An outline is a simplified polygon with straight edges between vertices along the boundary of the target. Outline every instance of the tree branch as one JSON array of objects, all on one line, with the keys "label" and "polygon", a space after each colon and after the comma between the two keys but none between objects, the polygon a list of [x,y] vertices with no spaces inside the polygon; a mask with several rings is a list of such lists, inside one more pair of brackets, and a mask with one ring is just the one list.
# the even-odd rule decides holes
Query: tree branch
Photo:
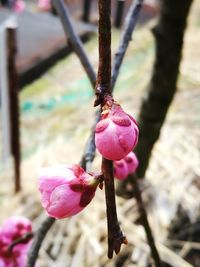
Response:
[{"label": "tree branch", "polygon": [[112,161],[102,158],[102,172],[104,179],[105,188],[106,206],[107,221],[108,235],[108,258],[112,258],[113,257],[113,253],[114,251],[117,255],[119,252],[122,244],[127,244],[127,240],[125,236],[123,234],[120,228],[117,216],[115,197],[114,179],[113,174],[113,165]]},{"label": "tree branch", "polygon": [[27,267],[34,267],[39,253],[40,248],[47,233],[56,220],[54,218],[48,217],[42,224],[38,230],[35,235],[35,239],[34,239],[31,247],[28,254],[28,262]]},{"label": "tree branch", "polygon": [[124,56],[128,47],[129,43],[132,39],[132,34],[135,28],[136,23],[137,23],[140,11],[144,0],[133,0],[126,18],[125,25],[121,38],[117,53],[115,54],[114,65],[112,71],[112,89],[114,88],[117,78],[119,74],[120,67],[122,63]]},{"label": "tree branch", "polygon": [[138,182],[136,175],[131,175],[133,188],[133,196],[136,199],[140,215],[140,223],[144,228],[146,234],[147,240],[151,250],[151,254],[155,265],[157,267],[162,267],[162,263],[160,259],[158,251],[156,247],[154,239],[148,219],[144,204],[142,199],[141,192],[139,187]]},{"label": "tree branch", "polygon": [[151,79],[149,83],[145,97],[142,101],[138,118],[138,123],[140,130],[140,138],[137,146],[135,152],[140,162],[136,172],[139,178],[144,178],[149,162],[153,147],[160,135],[161,130],[171,103],[172,102],[177,90],[177,83],[179,75],[179,68],[182,57],[182,51],[184,43],[184,35],[187,25],[187,20],[193,1],[189,0],[176,1],[172,0],[161,0],[160,16],[157,25],[153,28],[153,32],[155,39],[155,59]]},{"label": "tree branch", "polygon": [[56,10],[56,11],[60,18],[65,32],[67,37],[79,59],[87,74],[90,81],[92,85],[92,88],[94,88],[96,80],[96,75],[94,70],[87,56],[81,41],[79,37],[75,32],[74,28],[73,28],[68,9],[63,0],[52,0],[53,5]]},{"label": "tree branch", "polygon": [[99,13],[99,25],[98,29],[99,53],[99,62],[97,78],[95,90],[96,98],[94,104],[94,106],[98,106],[99,104],[103,105],[104,104],[105,96],[107,95],[111,95],[111,23],[110,19],[111,11],[111,2],[110,0],[104,1],[106,0],[100,0],[98,1]]},{"label": "tree branch", "polygon": [[[101,111],[108,98],[108,96],[112,96],[111,87],[111,22],[110,18],[111,12],[111,0],[98,0],[99,12],[99,62],[97,80],[95,90],[96,97],[95,101],[94,106],[101,105]],[[115,199],[115,192],[113,170],[113,162],[102,157],[102,172],[104,179],[105,190],[106,206],[107,221],[108,235],[108,257],[112,259],[114,251],[117,255],[119,253],[122,243],[126,244],[127,242],[126,238],[123,234],[120,228],[117,216],[116,204]],[[94,137],[90,140],[94,141]]]},{"label": "tree branch", "polygon": [[95,128],[97,123],[100,119],[100,110],[97,110],[95,116],[95,120],[93,126],[92,126],[90,135],[86,143],[83,155],[81,159],[80,164],[85,170],[90,171],[91,171],[91,166],[93,161],[95,157],[96,146],[95,145]]}]

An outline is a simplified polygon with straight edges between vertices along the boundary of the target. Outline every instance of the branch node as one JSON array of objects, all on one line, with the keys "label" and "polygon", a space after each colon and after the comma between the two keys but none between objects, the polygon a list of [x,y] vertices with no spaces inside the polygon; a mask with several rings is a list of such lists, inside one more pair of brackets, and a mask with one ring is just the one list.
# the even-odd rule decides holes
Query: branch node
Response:
[{"label": "branch node", "polygon": [[95,91],[96,98],[94,102],[94,107],[95,107],[101,104],[102,105],[104,103],[104,99],[107,94],[107,90],[108,92],[107,88],[109,88],[105,85],[101,84],[97,84]]},{"label": "branch node", "polygon": [[123,244],[127,245],[128,243],[126,236],[124,236],[121,230],[118,233],[117,231],[117,235],[108,237],[108,245],[109,243],[108,250],[108,258],[110,258],[110,260],[113,256],[113,252],[115,252],[117,254],[119,253],[121,249],[121,245]]}]

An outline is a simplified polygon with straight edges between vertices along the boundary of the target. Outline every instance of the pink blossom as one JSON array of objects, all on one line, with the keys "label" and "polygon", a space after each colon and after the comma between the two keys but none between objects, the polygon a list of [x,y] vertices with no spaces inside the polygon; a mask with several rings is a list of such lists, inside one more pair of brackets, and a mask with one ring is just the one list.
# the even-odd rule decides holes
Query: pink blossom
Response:
[{"label": "pink blossom", "polygon": [[42,205],[46,210],[49,216],[59,219],[72,216],[78,213],[84,209],[90,202],[94,196],[98,183],[97,179],[91,174],[86,173],[79,165],[55,165],[57,166],[47,167],[42,170],[39,176],[39,190],[42,196]]},{"label": "pink blossom", "polygon": [[14,240],[21,237],[28,232],[31,232],[32,230],[32,226],[31,221],[24,217],[20,216],[13,216],[9,218],[8,218],[3,222],[2,227],[4,235],[13,240]]},{"label": "pink blossom", "polygon": [[126,163],[128,170],[128,174],[133,173],[135,172],[139,164],[139,162],[134,152],[130,152],[124,159],[124,160]]},{"label": "pink blossom", "polygon": [[22,0],[16,0],[14,4],[13,9],[15,12],[20,13],[24,11],[25,7],[26,6],[24,1]]},{"label": "pink blossom", "polygon": [[126,179],[127,175],[128,177],[128,170],[126,162],[122,159],[123,160],[115,161],[113,162],[114,166],[114,174],[115,178],[120,179],[118,180],[122,180]]},{"label": "pink blossom", "polygon": [[97,123],[95,131],[95,143],[97,148],[101,155],[107,159],[112,160],[119,160],[123,158],[130,152],[131,152],[136,145],[138,141],[138,136],[139,132],[138,127],[135,120],[128,114],[124,112],[120,105],[113,101],[111,97],[108,97],[106,104],[104,105],[101,120]]},{"label": "pink blossom", "polygon": [[38,0],[38,5],[39,9],[41,9],[43,11],[49,11],[51,8],[51,1],[49,0]]},{"label": "pink blossom", "polygon": [[135,172],[139,164],[139,162],[134,152],[131,152],[122,159],[118,161],[113,161],[114,169],[114,175],[116,179],[122,180],[126,179],[128,175]]},{"label": "pink blossom", "polygon": [[0,258],[0,267],[26,267],[27,265],[27,251],[26,253],[12,252],[11,254],[7,254],[6,257]]},{"label": "pink blossom", "polygon": [[27,219],[23,217],[19,216],[15,216],[5,220],[0,231],[0,267],[14,267],[18,266],[21,267],[25,267],[27,263],[27,253],[31,243],[28,239],[26,243],[17,244],[10,250],[9,248],[11,244],[18,239],[22,238],[26,233],[32,232],[32,229],[31,222]]}]

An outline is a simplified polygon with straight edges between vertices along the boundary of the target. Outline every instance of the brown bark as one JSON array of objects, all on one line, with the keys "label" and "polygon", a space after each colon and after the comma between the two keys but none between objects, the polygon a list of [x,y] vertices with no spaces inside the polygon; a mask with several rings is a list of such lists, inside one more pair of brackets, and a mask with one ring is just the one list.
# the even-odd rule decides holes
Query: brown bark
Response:
[{"label": "brown bark", "polygon": [[187,19],[192,2],[192,0],[184,0],[180,1],[168,0],[161,0],[161,9],[160,18],[157,26],[152,30],[155,37],[156,45],[156,57],[151,81],[148,90],[147,95],[144,99],[141,108],[138,121],[140,130],[140,139],[135,151],[139,159],[140,163],[137,173],[138,177],[144,177],[146,169],[147,169],[151,153],[153,146],[159,137],[161,128],[163,124],[169,107],[172,101],[177,88],[177,82],[179,71],[179,67],[182,55],[183,39],[186,27]]}]

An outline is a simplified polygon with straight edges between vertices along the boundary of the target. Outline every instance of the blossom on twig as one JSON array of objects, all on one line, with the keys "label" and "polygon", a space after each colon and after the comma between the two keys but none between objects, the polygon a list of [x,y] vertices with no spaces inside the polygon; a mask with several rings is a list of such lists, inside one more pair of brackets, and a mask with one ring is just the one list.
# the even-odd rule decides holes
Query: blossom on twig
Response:
[{"label": "blossom on twig", "polygon": [[57,165],[49,167],[43,168],[40,173],[39,178],[39,191],[41,192],[42,200],[42,205],[46,210],[49,216],[54,218],[59,219],[70,217],[82,211],[90,202],[94,197],[97,186],[101,182],[94,174],[90,174],[84,171],[85,170],[78,165],[73,165]]}]

